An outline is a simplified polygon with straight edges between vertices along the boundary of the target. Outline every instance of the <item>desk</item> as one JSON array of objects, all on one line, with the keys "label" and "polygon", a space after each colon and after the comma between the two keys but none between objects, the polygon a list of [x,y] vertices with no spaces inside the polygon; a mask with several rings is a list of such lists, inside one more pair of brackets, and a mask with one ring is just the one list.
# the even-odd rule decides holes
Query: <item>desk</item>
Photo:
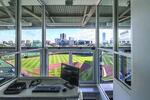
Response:
[{"label": "desk", "polygon": [[[28,87],[31,81],[35,79],[40,79],[42,80],[41,84],[50,85],[60,85],[63,89],[64,85],[62,85],[66,82],[62,79],[58,78],[20,78],[18,79],[12,80],[12,81],[1,87],[0,96],[0,100],[77,100],[81,100],[82,97],[79,95],[82,93],[80,92],[79,91],[78,87],[76,87],[73,89],[67,89],[67,91],[65,92],[60,91],[59,93],[32,93],[32,90],[36,87],[30,88],[28,88],[24,90],[19,94],[15,95],[6,95],[3,93],[6,88],[12,83],[16,80],[23,82],[26,82],[27,86]],[[80,99],[79,98],[80,96]]]}]

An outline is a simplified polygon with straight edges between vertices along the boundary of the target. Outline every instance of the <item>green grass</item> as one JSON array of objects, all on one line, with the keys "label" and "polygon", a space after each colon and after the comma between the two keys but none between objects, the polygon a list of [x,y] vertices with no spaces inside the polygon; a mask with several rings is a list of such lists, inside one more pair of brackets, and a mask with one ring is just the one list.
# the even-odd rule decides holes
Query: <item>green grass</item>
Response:
[{"label": "green grass", "polygon": [[[38,69],[40,66],[40,57],[38,56],[31,56],[33,57],[28,56],[27,58],[22,57],[21,61],[22,71],[24,71],[28,73],[32,76],[37,76],[41,73],[35,72],[34,68],[35,69]],[[54,55],[49,55],[49,64],[67,63],[68,63],[69,55],[67,54],[52,54]],[[73,55],[73,62],[78,62],[82,64],[82,63],[86,63],[92,65],[92,63],[93,57],[91,56],[85,56],[77,55]],[[90,79],[88,80],[92,79],[93,73],[92,74],[93,67],[91,66],[92,67],[88,69],[83,72],[82,72],[81,76],[82,74],[82,79],[86,80]],[[57,68],[56,68],[52,70],[49,71],[49,74],[52,76],[60,77],[60,70],[61,68],[59,67]],[[10,61],[14,62],[13,60]]]},{"label": "green grass", "polygon": [[103,55],[102,60],[105,66],[106,65],[111,65],[112,67],[113,63],[113,60],[112,55],[110,55],[106,53],[104,54]]},{"label": "green grass", "polygon": [[[109,66],[113,67],[113,56],[107,53],[104,53],[102,59],[103,64],[106,65],[111,65]],[[105,76],[107,77],[102,77],[102,80],[105,81],[113,80],[113,76]]]},{"label": "green grass", "polygon": [[[85,63],[90,65],[90,68],[89,68],[84,71],[80,73],[80,80],[92,80],[93,78],[93,65],[92,67],[93,57],[91,56],[86,56],[74,54],[72,56],[72,60],[73,64],[74,62]],[[27,72],[31,75],[33,76],[37,76],[41,74],[37,72],[35,72],[35,68],[36,69],[40,68],[40,59],[39,55],[37,56],[33,55],[35,56],[30,57],[30,55],[28,55],[28,58],[23,58],[22,56],[21,62],[22,70],[26,71]],[[67,54],[52,54],[54,55],[49,55],[49,64],[67,63],[68,63],[69,55]],[[112,67],[113,63],[112,65],[113,59],[112,61],[112,56],[105,53],[104,55],[103,53],[103,57],[102,59],[104,64],[107,65],[111,65]],[[51,76],[55,76],[60,77],[60,72],[61,68],[59,67],[49,71],[49,73]],[[112,79],[112,77],[103,77],[104,80],[108,80]],[[10,62],[14,64],[15,61],[13,60],[9,60]]]},{"label": "green grass", "polygon": [[[73,63],[76,62],[82,63],[80,64],[86,63],[90,65],[90,68],[86,70],[80,74],[81,78],[80,76],[80,80],[91,80],[93,76],[93,70],[92,72],[93,68],[92,65],[93,57],[91,56],[85,56],[77,55],[73,55],[72,60]],[[67,54],[53,54],[55,55],[50,55],[49,58],[49,64],[53,64],[64,63],[68,63],[69,55]],[[60,77],[60,72],[61,68],[59,67],[57,68],[56,68],[52,70],[49,71],[50,76],[53,76]]]}]

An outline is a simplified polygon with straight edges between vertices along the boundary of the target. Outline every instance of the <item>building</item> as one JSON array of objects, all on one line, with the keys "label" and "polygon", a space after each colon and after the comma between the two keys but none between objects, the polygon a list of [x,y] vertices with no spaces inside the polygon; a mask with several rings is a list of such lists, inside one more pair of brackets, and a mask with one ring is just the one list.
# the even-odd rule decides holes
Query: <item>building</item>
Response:
[{"label": "building", "polygon": [[31,40],[26,40],[26,42],[25,46],[27,47],[31,47],[32,43]]},{"label": "building", "polygon": [[22,40],[21,43],[21,47],[25,47],[26,45],[25,40]]},{"label": "building", "polygon": [[127,31],[124,31],[120,33],[119,40],[121,46],[130,46],[131,44],[131,33],[128,29]]},{"label": "building", "polygon": [[60,35],[60,39],[62,40],[66,40],[66,35],[67,34],[63,33],[61,34]]},{"label": "building", "polygon": [[32,45],[32,47],[41,47],[42,45],[41,41],[39,40],[33,40]]},{"label": "building", "polygon": [[69,46],[74,46],[75,45],[74,42],[75,44],[74,39],[73,37],[69,37]]}]

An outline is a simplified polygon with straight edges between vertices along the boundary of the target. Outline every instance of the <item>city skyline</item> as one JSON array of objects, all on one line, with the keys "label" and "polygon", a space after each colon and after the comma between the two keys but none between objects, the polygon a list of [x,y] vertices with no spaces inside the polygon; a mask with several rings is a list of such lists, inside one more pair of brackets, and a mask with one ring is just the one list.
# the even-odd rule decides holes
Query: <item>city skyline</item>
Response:
[{"label": "city skyline", "polygon": [[[69,37],[73,37],[76,40],[88,40],[93,42],[94,44],[95,42],[95,29],[47,29],[46,32],[47,33],[46,36],[46,40],[48,40],[54,43],[55,42],[55,38],[58,38],[61,33],[64,33],[68,36],[65,38],[69,39]],[[39,40],[41,41],[42,30],[40,29],[26,29],[22,31],[22,40],[31,40],[31,41],[35,40]],[[15,31],[13,30],[1,30],[0,32],[1,36],[0,38],[0,42],[7,41],[11,41],[15,42]],[[100,32],[100,38],[102,38],[102,33],[106,32],[106,40],[110,41],[112,38],[112,32],[114,32],[110,29],[101,29]],[[121,32],[125,31],[127,30],[118,30]],[[100,39],[100,42],[102,42],[102,39]],[[130,39],[130,36],[129,37]]]}]

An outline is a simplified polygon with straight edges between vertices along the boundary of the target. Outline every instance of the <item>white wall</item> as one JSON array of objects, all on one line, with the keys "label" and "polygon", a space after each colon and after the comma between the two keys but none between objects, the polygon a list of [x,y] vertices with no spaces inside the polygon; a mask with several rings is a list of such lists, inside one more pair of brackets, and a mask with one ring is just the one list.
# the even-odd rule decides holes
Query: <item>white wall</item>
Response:
[{"label": "white wall", "polygon": [[121,83],[119,84],[120,83],[116,80],[114,80],[113,85],[113,90],[114,88],[113,95],[113,100],[132,100],[130,96],[131,95],[130,91],[132,91],[127,88]]},{"label": "white wall", "polygon": [[150,0],[131,0],[131,15],[132,39],[132,74],[133,72],[132,79],[132,86],[131,88],[132,90],[127,89],[126,87],[119,83],[115,80],[114,83],[114,100],[150,100]]},{"label": "white wall", "polygon": [[133,78],[132,83],[133,93],[132,100],[150,100],[150,0],[131,0],[132,2],[131,10],[132,26],[133,40],[132,42],[133,46],[132,50],[133,54]]}]

